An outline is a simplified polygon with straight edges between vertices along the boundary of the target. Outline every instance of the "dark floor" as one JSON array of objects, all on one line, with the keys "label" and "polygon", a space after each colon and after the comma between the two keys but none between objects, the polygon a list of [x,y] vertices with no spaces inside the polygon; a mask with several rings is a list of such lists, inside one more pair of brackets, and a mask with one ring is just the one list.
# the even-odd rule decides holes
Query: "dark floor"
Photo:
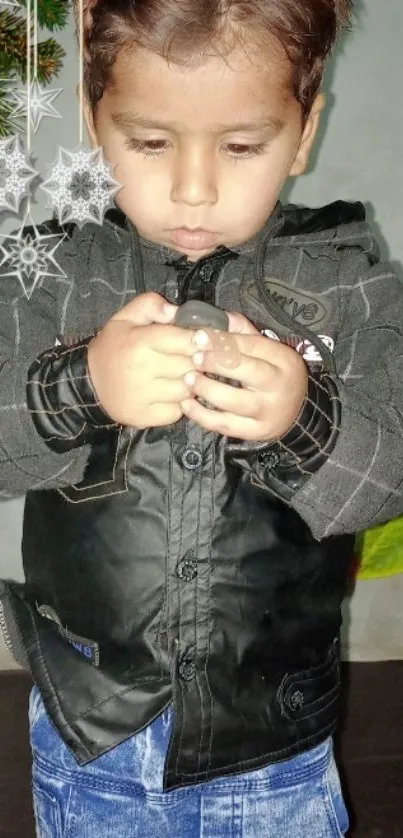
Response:
[{"label": "dark floor", "polygon": [[[347,709],[340,746],[350,807],[354,812],[354,823],[350,838],[403,838],[403,661],[377,664],[355,664],[344,667],[344,676],[347,687]],[[33,838],[34,832],[31,810],[27,718],[27,702],[30,684],[25,674],[18,672],[0,673],[0,838]]]},{"label": "dark floor", "polygon": [[352,838],[403,838],[403,661],[382,663],[357,663],[344,666],[344,678],[347,698],[340,744],[341,761],[343,766],[346,793],[353,816],[353,827],[350,834]]}]

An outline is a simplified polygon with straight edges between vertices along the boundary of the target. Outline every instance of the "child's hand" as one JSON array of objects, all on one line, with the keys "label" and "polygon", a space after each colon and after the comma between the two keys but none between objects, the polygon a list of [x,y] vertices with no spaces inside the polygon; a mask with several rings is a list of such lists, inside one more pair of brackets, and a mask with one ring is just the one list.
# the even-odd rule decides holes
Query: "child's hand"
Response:
[{"label": "child's hand", "polygon": [[[241,355],[239,366],[229,370],[217,364],[210,340],[205,350],[202,345],[193,360],[198,372],[192,390],[192,398],[182,402],[183,413],[206,429],[228,436],[249,441],[270,441],[280,438],[289,430],[298,416],[307,392],[307,368],[303,359],[295,350],[260,334],[246,318],[239,314],[230,314],[230,331],[236,333],[236,339]],[[240,381],[241,389],[206,377],[203,373],[211,373]],[[196,400],[196,396],[215,406],[218,410],[209,410]]]},{"label": "child's hand", "polygon": [[194,369],[192,359],[196,347],[192,343],[193,332],[170,325],[178,307],[166,303],[163,297],[153,293],[148,293],[139,296],[114,315],[91,342],[88,349],[88,363],[90,376],[101,406],[114,421],[137,428],[154,427],[173,423],[179,420],[183,414],[181,403],[191,394],[191,387],[185,383],[184,376]]}]

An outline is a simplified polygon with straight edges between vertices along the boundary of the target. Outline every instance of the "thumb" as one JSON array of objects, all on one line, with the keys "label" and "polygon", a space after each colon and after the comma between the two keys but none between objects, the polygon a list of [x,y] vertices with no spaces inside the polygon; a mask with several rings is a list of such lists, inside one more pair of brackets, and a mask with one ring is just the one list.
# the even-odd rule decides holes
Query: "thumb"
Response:
[{"label": "thumb", "polygon": [[237,312],[227,312],[229,319],[229,332],[244,335],[260,335],[260,333],[255,327],[250,320],[243,315]]},{"label": "thumb", "polygon": [[170,304],[159,294],[148,292],[138,296],[117,312],[111,319],[129,322],[136,326],[144,326],[154,324],[168,324],[172,323],[177,310],[177,306]]}]

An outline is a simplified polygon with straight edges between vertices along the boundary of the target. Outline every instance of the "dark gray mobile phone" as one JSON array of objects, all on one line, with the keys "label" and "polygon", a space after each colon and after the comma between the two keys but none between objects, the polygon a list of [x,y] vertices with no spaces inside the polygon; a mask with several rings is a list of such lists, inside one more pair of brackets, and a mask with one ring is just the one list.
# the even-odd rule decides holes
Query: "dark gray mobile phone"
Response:
[{"label": "dark gray mobile phone", "polygon": [[209,328],[220,331],[228,331],[229,325],[229,319],[227,314],[224,310],[203,301],[193,300],[189,300],[179,307],[174,319],[174,324],[179,327],[196,329],[203,328]]},{"label": "dark gray mobile phone", "polygon": [[[213,342],[214,350],[219,363],[227,367],[235,367],[239,362],[239,351],[232,335],[228,334],[229,320],[227,313],[221,309],[203,301],[191,300],[186,302],[179,307],[174,320],[174,324],[182,328],[196,329],[209,328],[214,333],[209,335]],[[235,387],[240,387],[240,383],[229,378],[206,373],[208,377]],[[217,409],[216,407],[203,399],[198,399],[204,406],[210,409]]]}]

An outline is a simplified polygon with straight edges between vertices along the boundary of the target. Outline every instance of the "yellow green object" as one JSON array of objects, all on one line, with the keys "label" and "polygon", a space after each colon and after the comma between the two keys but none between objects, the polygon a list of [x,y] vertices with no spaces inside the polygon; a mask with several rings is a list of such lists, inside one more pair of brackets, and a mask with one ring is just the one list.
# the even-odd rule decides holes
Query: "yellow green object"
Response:
[{"label": "yellow green object", "polygon": [[374,528],[359,535],[357,539],[357,553],[360,564],[357,575],[358,579],[370,579],[388,577],[397,574],[403,573],[403,516],[388,523]]}]

